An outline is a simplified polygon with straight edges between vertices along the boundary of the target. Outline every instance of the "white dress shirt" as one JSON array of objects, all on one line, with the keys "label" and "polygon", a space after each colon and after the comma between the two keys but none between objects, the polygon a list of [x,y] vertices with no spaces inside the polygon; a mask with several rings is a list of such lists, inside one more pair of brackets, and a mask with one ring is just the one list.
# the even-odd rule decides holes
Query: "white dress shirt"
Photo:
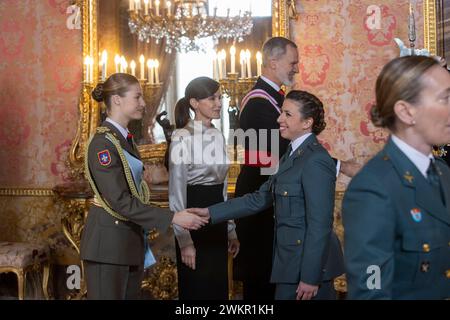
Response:
[{"label": "white dress shirt", "polygon": [[307,133],[297,138],[291,142],[291,145],[292,149],[289,155],[290,156],[292,155],[308,137],[311,136],[312,133]]},{"label": "white dress shirt", "polygon": [[[312,133],[308,133],[299,137],[292,141],[291,140],[291,145],[292,149],[289,156],[291,156],[294,152]],[[336,176],[340,175],[339,174],[341,164],[340,160],[337,160],[336,167]]]},{"label": "white dress shirt", "polygon": [[128,135],[129,132],[127,128],[124,128],[119,124],[113,120],[108,117],[104,120],[114,125],[124,137],[126,140]]},{"label": "white dress shirt", "polygon": [[278,92],[281,88],[275,83],[266,77],[261,75],[260,78],[272,87]]},{"label": "white dress shirt", "polygon": [[433,154],[426,155],[422,153],[405,142],[398,137],[392,134],[391,138],[395,144],[408,158],[415,165],[425,178],[427,178],[427,171],[430,164],[430,160],[434,160]]}]

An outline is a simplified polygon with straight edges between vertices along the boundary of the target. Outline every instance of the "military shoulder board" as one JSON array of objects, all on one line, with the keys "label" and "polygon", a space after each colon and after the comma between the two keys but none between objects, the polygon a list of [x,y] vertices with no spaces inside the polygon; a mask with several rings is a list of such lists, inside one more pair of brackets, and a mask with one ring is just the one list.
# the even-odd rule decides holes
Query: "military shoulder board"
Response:
[{"label": "military shoulder board", "polygon": [[106,127],[97,127],[97,133],[101,133],[102,134],[108,132],[110,132],[110,129]]}]

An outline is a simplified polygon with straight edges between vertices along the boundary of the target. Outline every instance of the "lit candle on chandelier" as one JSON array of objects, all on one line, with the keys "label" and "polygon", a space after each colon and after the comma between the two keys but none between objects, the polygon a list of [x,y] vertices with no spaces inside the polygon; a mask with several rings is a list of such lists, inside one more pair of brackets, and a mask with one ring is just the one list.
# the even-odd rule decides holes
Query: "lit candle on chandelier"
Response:
[{"label": "lit candle on chandelier", "polygon": [[135,75],[136,68],[136,64],[134,60],[132,60],[130,64],[131,72],[131,73],[134,77],[136,74]]},{"label": "lit candle on chandelier", "polygon": [[221,52],[222,57],[223,69],[223,78],[226,78],[227,76],[227,67],[226,58],[227,54],[225,50],[223,48]]},{"label": "lit candle on chandelier", "polygon": [[119,55],[117,54],[116,54],[114,59],[115,65],[115,73],[118,73],[119,71],[119,66],[121,59]]},{"label": "lit candle on chandelier", "polygon": [[155,5],[156,15],[159,16],[159,10],[160,2],[159,0],[155,0]]},{"label": "lit candle on chandelier", "polygon": [[261,72],[262,64],[262,56],[261,52],[258,51],[256,55],[257,65],[257,75],[258,77],[261,76],[262,70]]},{"label": "lit candle on chandelier", "polygon": [[252,77],[251,64],[251,54],[250,50],[247,49],[245,54],[246,54],[247,73],[248,78],[251,78]]},{"label": "lit candle on chandelier", "polygon": [[158,84],[160,83],[159,78],[159,62],[156,58],[156,60],[154,60],[155,76],[155,83]]},{"label": "lit candle on chandelier", "polygon": [[125,73],[128,73],[128,63],[125,58],[124,56],[121,63],[122,65],[122,69],[123,71],[121,72]]},{"label": "lit candle on chandelier", "polygon": [[129,11],[133,11],[134,9],[134,0],[129,0]]},{"label": "lit candle on chandelier", "polygon": [[107,51],[105,50],[103,50],[101,57],[101,80],[104,81],[105,81],[107,74]]},{"label": "lit candle on chandelier", "polygon": [[234,45],[232,47],[231,45],[230,52],[231,68],[231,73],[233,73],[234,74],[236,70],[235,69],[235,59],[236,49]]},{"label": "lit candle on chandelier", "polygon": [[140,79],[143,80],[145,79],[145,59],[144,55],[141,55],[139,59],[140,65]]},{"label": "lit candle on chandelier", "polygon": [[148,15],[149,11],[149,0],[144,0],[144,11],[145,15]]},{"label": "lit candle on chandelier", "polygon": [[149,59],[148,61],[147,59],[148,75],[148,81],[150,84],[154,84],[154,69],[153,64],[154,66],[153,60]]},{"label": "lit candle on chandelier", "polygon": [[246,57],[245,52],[246,51],[242,50],[240,52],[240,56],[241,72],[241,77],[244,78],[246,77],[245,70]]},{"label": "lit candle on chandelier", "polygon": [[171,14],[171,2],[169,1],[168,0],[166,4],[167,10],[167,16],[170,16]]},{"label": "lit candle on chandelier", "polygon": [[135,0],[135,11],[139,11],[141,9],[140,0]]},{"label": "lit candle on chandelier", "polygon": [[122,55],[120,59],[120,72],[122,73],[126,72],[124,66],[125,68],[126,61],[124,56]]}]

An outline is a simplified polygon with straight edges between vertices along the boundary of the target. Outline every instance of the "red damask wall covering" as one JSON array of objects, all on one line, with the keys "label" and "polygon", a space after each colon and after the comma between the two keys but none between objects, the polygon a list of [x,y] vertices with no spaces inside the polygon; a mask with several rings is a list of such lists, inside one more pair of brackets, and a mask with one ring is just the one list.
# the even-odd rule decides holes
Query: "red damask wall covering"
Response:
[{"label": "red damask wall covering", "polygon": [[[69,179],[65,163],[70,144],[76,132],[82,67],[82,42],[80,30],[67,28],[69,0],[0,0],[0,188],[36,188],[49,189]],[[301,57],[297,87],[313,92],[322,99],[326,107],[328,127],[320,138],[333,155],[341,159],[355,158],[360,161],[365,161],[380,149],[386,137],[385,131],[372,127],[367,113],[374,99],[374,86],[376,77],[384,64],[400,53],[392,39],[397,36],[407,43],[409,0],[392,1],[382,0],[376,2],[365,0],[302,0],[299,20],[291,25],[292,38],[299,46]],[[48,236],[50,231],[59,232],[61,210],[51,197],[20,197],[0,196],[0,240],[27,241]],[[371,5],[378,5],[381,15],[380,29],[367,28],[367,8]],[[422,1],[416,1],[416,23],[418,48],[423,45]],[[339,188],[344,189],[348,180],[340,178]],[[41,229],[36,235],[35,227],[44,224],[51,228]]]},{"label": "red damask wall covering", "polygon": [[[301,3],[301,12],[298,22],[293,23],[293,40],[299,45],[300,55],[300,73],[296,87],[313,92],[323,101],[326,109],[327,128],[319,137],[331,153],[340,159],[356,158],[359,162],[363,162],[376,153],[383,145],[387,136],[386,132],[372,125],[369,118],[369,110],[374,101],[374,91],[376,78],[384,64],[400,54],[393,38],[398,37],[408,44],[408,24],[409,0],[388,1],[352,0],[304,0],[296,2]],[[422,9],[423,1],[416,1],[415,11],[417,38],[417,47],[423,48],[423,22]],[[379,9],[381,21],[375,30],[368,20],[367,8],[374,5]],[[338,188],[343,190],[348,180],[340,176]]]},{"label": "red damask wall covering", "polygon": [[[0,171],[0,188],[28,188],[51,189],[57,184],[66,181],[68,176],[65,164],[71,141],[75,134],[78,117],[77,104],[81,86],[82,58],[82,45],[81,30],[68,28],[65,21],[70,17],[66,10],[70,4],[70,0],[0,0]],[[10,197],[2,196],[0,200],[0,214],[2,221],[0,225],[0,240],[28,240],[36,235],[30,234],[30,229],[42,223],[50,223],[55,229],[60,227],[58,210],[51,197]]]}]

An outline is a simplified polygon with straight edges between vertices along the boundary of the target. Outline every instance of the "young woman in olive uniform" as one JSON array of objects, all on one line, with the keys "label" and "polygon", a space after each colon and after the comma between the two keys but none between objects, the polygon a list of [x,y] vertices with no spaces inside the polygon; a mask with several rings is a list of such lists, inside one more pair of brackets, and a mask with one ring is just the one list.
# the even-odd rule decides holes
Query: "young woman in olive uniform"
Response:
[{"label": "young woman in olive uniform", "polygon": [[149,188],[142,179],[143,165],[137,149],[127,128],[129,121],[142,119],[145,106],[141,87],[137,79],[129,74],[116,73],[110,76],[103,84],[99,84],[93,92],[94,100],[106,103],[108,116],[88,143],[86,155],[85,174],[95,194],[94,205],[91,206],[84,228],[81,241],[81,258],[84,264],[88,299],[137,299],[139,296],[144,266],[144,255],[146,244],[143,230],[150,230],[154,228],[163,229],[167,228],[171,222],[190,229],[196,229],[205,223],[200,217],[183,213],[173,214],[169,211],[149,205]]}]

